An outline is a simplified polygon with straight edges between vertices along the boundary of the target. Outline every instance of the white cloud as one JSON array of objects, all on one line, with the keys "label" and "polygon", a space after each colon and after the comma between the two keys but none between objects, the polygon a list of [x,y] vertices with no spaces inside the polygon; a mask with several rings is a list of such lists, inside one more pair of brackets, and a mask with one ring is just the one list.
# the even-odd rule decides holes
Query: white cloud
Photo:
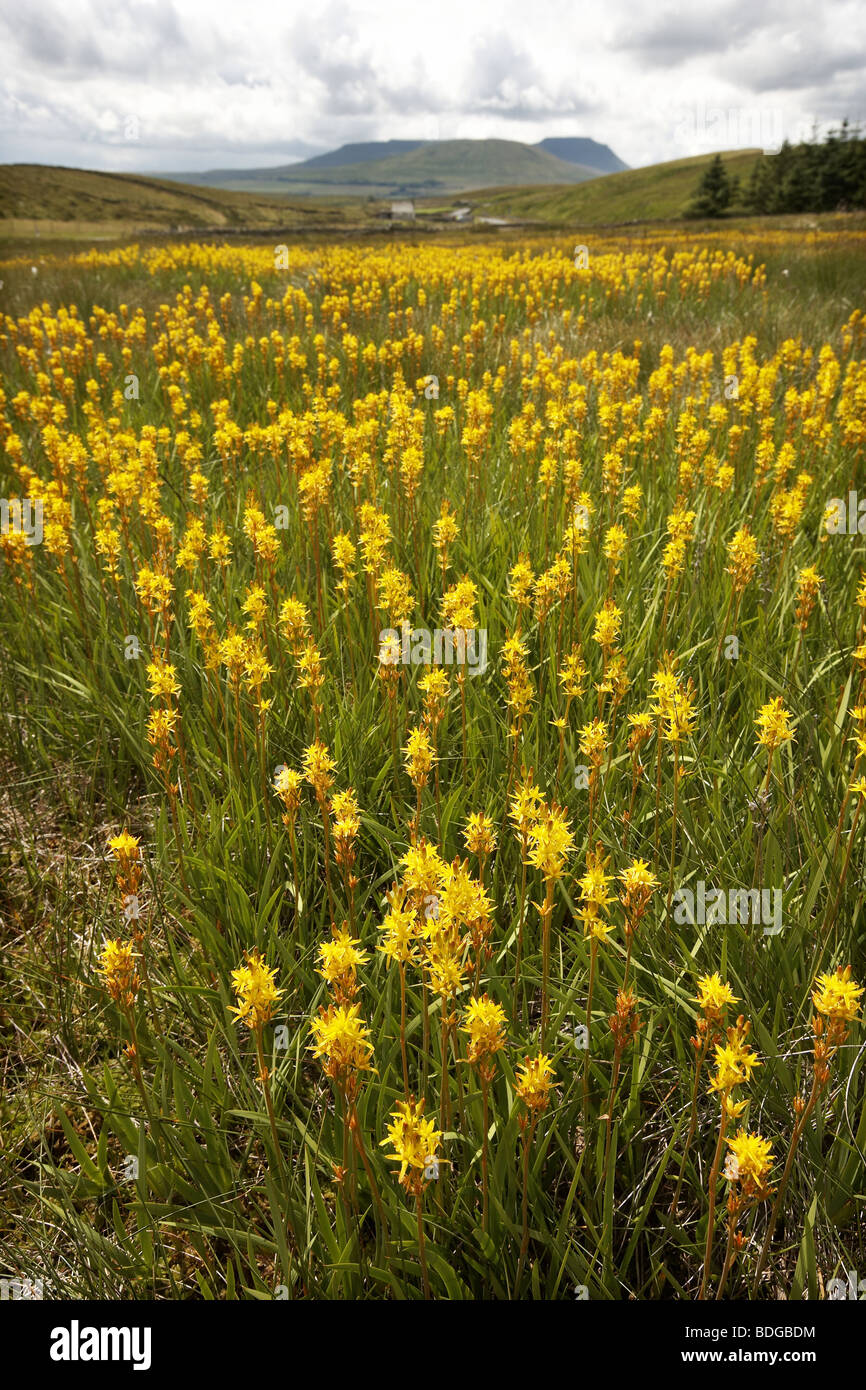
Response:
[{"label": "white cloud", "polygon": [[109,168],[174,170],[284,163],[348,141],[395,138],[491,137],[537,141],[549,135],[586,135],[608,144],[630,164],[643,164],[715,147],[777,143],[784,135],[795,138],[817,120],[862,119],[866,14],[857,0],[763,0],[710,0],[687,15],[651,0],[610,0],[602,7],[569,6],[562,0],[440,0],[426,8],[392,0],[246,0],[241,7],[224,0],[0,0],[0,38],[7,61],[0,100],[2,158]]}]

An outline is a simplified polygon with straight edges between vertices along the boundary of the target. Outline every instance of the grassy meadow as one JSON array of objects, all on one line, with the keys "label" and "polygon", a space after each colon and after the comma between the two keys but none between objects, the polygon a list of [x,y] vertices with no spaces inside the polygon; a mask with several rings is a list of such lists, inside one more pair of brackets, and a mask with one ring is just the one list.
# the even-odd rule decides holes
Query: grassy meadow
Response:
[{"label": "grassy meadow", "polygon": [[866,1271],[866,1041],[862,1021],[866,764],[866,511],[866,374],[865,231],[838,217],[804,228],[766,224],[575,239],[233,246],[179,243],[12,256],[0,266],[3,533],[0,537],[0,929],[3,937],[0,1266],[59,1299],[628,1300],[827,1299],[848,1270]]}]

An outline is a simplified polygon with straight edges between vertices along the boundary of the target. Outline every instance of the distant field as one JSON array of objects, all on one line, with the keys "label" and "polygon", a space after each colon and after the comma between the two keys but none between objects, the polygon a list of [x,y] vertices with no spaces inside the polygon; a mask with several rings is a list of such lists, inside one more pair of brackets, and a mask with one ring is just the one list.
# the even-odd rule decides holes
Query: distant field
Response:
[{"label": "distant field", "polygon": [[[305,197],[300,194],[236,192],[146,177],[27,165],[0,165],[0,239],[17,253],[29,254],[35,243],[47,255],[50,243],[128,241],[152,235],[217,235],[224,233],[336,236],[389,231],[387,199],[355,195]],[[702,156],[598,177],[578,185],[504,186],[451,195],[439,190],[415,199],[417,221],[399,229],[400,238],[491,233],[472,220],[496,217],[513,226],[495,229],[498,236],[518,235],[520,227],[556,228],[613,227],[638,229],[639,225],[668,223],[682,231],[682,216],[711,157]],[[734,207],[734,215],[716,224],[720,228],[802,225],[828,227],[860,225],[856,214],[758,219]],[[741,151],[722,155],[727,169],[745,185],[759,152]],[[444,220],[460,203],[471,206],[471,218],[458,226]]]}]

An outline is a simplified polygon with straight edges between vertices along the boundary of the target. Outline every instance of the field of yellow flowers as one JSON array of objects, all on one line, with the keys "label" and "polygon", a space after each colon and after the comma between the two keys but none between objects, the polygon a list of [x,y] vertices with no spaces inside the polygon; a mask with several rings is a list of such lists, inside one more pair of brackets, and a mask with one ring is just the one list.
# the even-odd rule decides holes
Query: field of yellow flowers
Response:
[{"label": "field of yellow flowers", "polygon": [[2,491],[0,906],[3,939],[2,1266],[56,1299],[822,1299],[866,1263],[866,1046],[862,1027],[864,802],[866,798],[866,331],[863,232],[754,230],[595,242],[235,246],[175,244],[6,261],[0,326]]}]

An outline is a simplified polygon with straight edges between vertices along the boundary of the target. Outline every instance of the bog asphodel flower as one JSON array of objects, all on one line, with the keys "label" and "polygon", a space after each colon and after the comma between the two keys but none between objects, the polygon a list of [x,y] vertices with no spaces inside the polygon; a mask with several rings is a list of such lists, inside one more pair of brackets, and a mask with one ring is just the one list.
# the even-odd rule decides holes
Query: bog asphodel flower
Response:
[{"label": "bog asphodel flower", "polygon": [[539,820],[544,804],[542,792],[531,782],[530,778],[525,778],[516,787],[509,806],[509,817],[514,825],[516,834],[525,842],[533,825]]},{"label": "bog asphodel flower", "polygon": [[282,801],[288,818],[294,820],[300,805],[301,792],[304,780],[300,772],[291,769],[284,765],[279,770],[274,781],[274,788]]},{"label": "bog asphodel flower", "polygon": [[403,880],[406,890],[421,903],[426,899],[437,897],[440,889],[448,873],[448,868],[434,847],[422,839],[418,844],[410,846],[401,862],[404,869]]},{"label": "bog asphodel flower", "polygon": [[633,927],[644,914],[654,891],[659,887],[659,881],[645,860],[634,859],[618,877],[624,888],[620,898],[626,913],[627,922]]},{"label": "bog asphodel flower", "polygon": [[428,731],[422,727],[410,730],[404,757],[407,771],[414,786],[420,790],[426,785],[435,760],[435,755],[431,746]]},{"label": "bog asphodel flower", "polygon": [[494,1002],[486,994],[480,998],[473,998],[469,1003],[462,1031],[469,1035],[469,1060],[474,1063],[487,1064],[493,1056],[505,1046],[506,1015],[502,1006]]},{"label": "bog asphodel flower", "polygon": [[606,600],[603,606],[596,614],[592,638],[606,652],[613,648],[619,637],[622,619],[622,612],[612,600]]},{"label": "bog asphodel flower", "polygon": [[350,869],[354,863],[355,855],[354,844],[360,829],[360,817],[358,803],[353,789],[349,787],[346,791],[335,793],[331,799],[331,811],[334,819],[333,834],[336,860],[343,868]]},{"label": "bog asphodel flower", "polygon": [[813,1084],[808,1100],[796,1095],[793,1104],[795,1121],[786,1162],[775,1198],[755,1276],[756,1284],[767,1260],[774,1230],[781,1208],[795,1155],[809,1119],[830,1079],[832,1061],[848,1038],[849,1024],[856,1021],[860,1012],[859,998],[865,992],[852,977],[851,966],[817,975],[812,996],[814,1011],[812,1020],[813,1040]]},{"label": "bog asphodel flower", "polygon": [[283,992],[275,985],[276,969],[268,967],[256,949],[248,954],[245,964],[231,972],[232,987],[238,999],[238,1006],[230,1006],[230,1012],[234,1014],[238,1023],[244,1022],[253,1031],[260,1029],[271,1020],[275,1003]]},{"label": "bog asphodel flower", "polygon": [[800,569],[797,582],[795,619],[801,631],[805,629],[815,605],[822,581],[820,574],[814,567],[808,566]]},{"label": "bog asphodel flower", "polygon": [[332,941],[322,943],[318,948],[319,961],[318,972],[331,987],[339,1004],[349,1002],[357,991],[357,967],[368,962],[369,958],[360,948],[360,940],[351,937],[345,923],[341,929],[332,928]]},{"label": "bog asphodel flower", "polygon": [[405,907],[405,889],[396,886],[388,896],[389,909],[380,928],[381,942],[377,949],[385,955],[389,966],[394,962],[404,965],[415,960],[417,956],[418,933],[417,913],[414,909]]},{"label": "bog asphodel flower", "polygon": [[329,1006],[310,1021],[314,1040],[311,1049],[315,1057],[321,1061],[326,1074],[342,1085],[357,1079],[359,1073],[372,1070],[373,1048],[369,1030],[360,1019],[360,1004]]},{"label": "bog asphodel flower", "polygon": [[487,856],[494,850],[496,842],[496,836],[490,819],[483,811],[470,814],[464,834],[464,840],[468,850],[480,856]]},{"label": "bog asphodel flower", "polygon": [[715,1048],[715,1072],[710,1082],[710,1091],[720,1095],[727,1115],[737,1116],[745,1107],[745,1102],[733,1102],[730,1098],[732,1090],[750,1082],[752,1070],[762,1064],[746,1040],[751,1026],[740,1017],[735,1025],[727,1030],[726,1041]]},{"label": "bog asphodel flower", "polygon": [[780,696],[762,705],[755,720],[759,733],[758,741],[772,752],[783,743],[790,741],[795,737],[791,721],[793,716],[785,707]]},{"label": "bog asphodel flower", "polygon": [[578,918],[583,922],[586,936],[603,942],[613,929],[613,924],[606,921],[604,915],[611,900],[606,886],[613,880],[606,872],[610,856],[606,856],[599,845],[595,850],[588,851],[586,872],[579,881],[578,885],[582,902],[577,914]]},{"label": "bog asphodel flower", "polygon": [[124,905],[128,899],[136,894],[141,883],[142,873],[140,858],[140,840],[125,830],[108,840],[108,846],[117,863],[117,882]]},{"label": "bog asphodel flower", "polygon": [[604,723],[596,717],[579,731],[579,749],[581,753],[589,758],[594,768],[600,768],[607,748],[607,735]]},{"label": "bog asphodel flower", "polygon": [[400,1163],[399,1181],[416,1195],[424,1191],[425,1175],[438,1167],[438,1152],[443,1133],[436,1129],[433,1121],[424,1116],[425,1101],[410,1100],[398,1102],[392,1114],[386,1138],[381,1141],[381,1147],[389,1147],[394,1151],[389,1156],[390,1160]]},{"label": "bog asphodel flower", "polygon": [[766,1192],[766,1179],[773,1164],[773,1156],[771,1143],[759,1134],[746,1132],[742,1127],[734,1137],[725,1139],[730,1151],[723,1172],[724,1177],[729,1181],[742,1183],[746,1194]]},{"label": "bog asphodel flower", "polygon": [[336,765],[326,746],[315,740],[304,752],[302,764],[304,776],[308,782],[313,788],[317,798],[322,802],[334,781],[333,774]]},{"label": "bog asphodel flower", "polygon": [[547,882],[559,881],[565,871],[568,856],[574,851],[574,839],[569,827],[568,819],[558,806],[554,805],[528,828],[529,862],[541,872]]},{"label": "bog asphodel flower", "polygon": [[108,992],[113,1001],[128,1010],[133,1005],[141,984],[135,962],[137,958],[131,944],[117,939],[110,939],[106,942],[99,959],[98,969],[103,978]]},{"label": "bog asphodel flower", "polygon": [[112,853],[118,861],[120,868],[127,871],[131,863],[138,860],[140,842],[138,838],[132,835],[125,830],[118,835],[110,838],[108,844]]},{"label": "bog asphodel flower", "polygon": [[859,1016],[860,1008],[859,999],[865,990],[852,978],[851,967],[847,966],[834,971],[818,975],[812,997],[816,1011],[831,1021],[854,1022]]},{"label": "bog asphodel flower", "polygon": [[751,580],[758,565],[759,553],[757,541],[750,533],[748,527],[743,527],[737,531],[728,546],[729,564],[725,572],[731,576],[734,591],[739,594],[745,589]]},{"label": "bog asphodel flower", "polygon": [[518,1069],[515,1078],[515,1091],[533,1116],[541,1113],[548,1107],[554,1069],[550,1058],[543,1053],[534,1058],[527,1057]]},{"label": "bog asphodel flower", "polygon": [[714,972],[699,978],[697,982],[697,1001],[702,1011],[708,1019],[716,1020],[721,1018],[726,1007],[739,1001],[733,994],[729,984],[723,981],[718,973]]}]

